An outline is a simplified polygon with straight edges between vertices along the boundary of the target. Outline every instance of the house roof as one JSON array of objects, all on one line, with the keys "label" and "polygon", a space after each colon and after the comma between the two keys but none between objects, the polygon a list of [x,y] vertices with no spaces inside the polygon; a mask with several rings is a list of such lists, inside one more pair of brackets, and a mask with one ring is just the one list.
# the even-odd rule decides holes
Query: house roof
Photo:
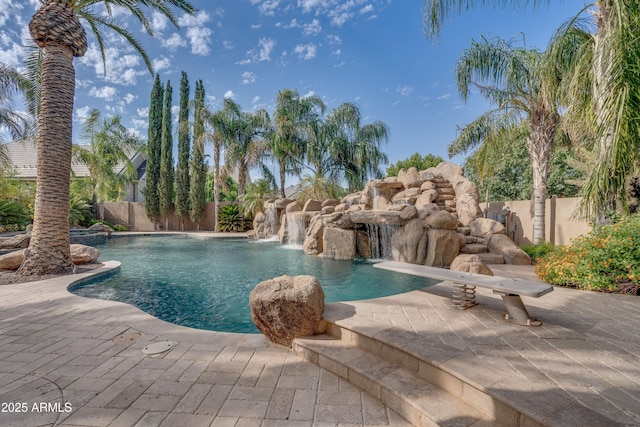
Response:
[{"label": "house roof", "polygon": [[[37,149],[35,139],[30,139],[26,140],[19,140],[8,143],[4,146],[10,163],[13,167],[16,178],[26,180],[35,180],[37,176]],[[75,160],[72,160],[71,169],[74,176],[80,178],[90,176],[89,170],[87,166]],[[135,167],[139,168],[143,162],[146,164],[146,160],[140,152],[136,152],[131,157]],[[124,164],[119,164],[113,169],[119,172],[123,170]]]}]

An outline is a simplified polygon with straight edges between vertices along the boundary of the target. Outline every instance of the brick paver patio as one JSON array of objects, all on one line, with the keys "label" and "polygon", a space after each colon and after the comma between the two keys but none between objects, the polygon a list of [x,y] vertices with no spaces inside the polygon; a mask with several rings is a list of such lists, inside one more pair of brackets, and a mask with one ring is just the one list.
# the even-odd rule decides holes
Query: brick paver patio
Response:
[{"label": "brick paver patio", "polygon": [[[296,426],[407,425],[406,421],[377,400],[332,373],[302,360],[288,349],[269,344],[261,335],[233,334],[196,330],[163,322],[129,305],[74,296],[66,290],[70,280],[66,278],[0,287],[0,426]],[[525,299],[531,313],[545,323],[539,328],[520,327],[503,322],[499,315],[503,311],[501,298],[479,291],[480,306],[461,312],[450,306],[450,287],[438,285],[427,290],[362,302],[342,303],[334,312],[347,309],[351,316],[374,320],[383,332],[391,326],[432,338],[432,343],[469,352],[493,367],[502,366],[514,376],[513,383],[531,392],[531,399],[522,405],[551,405],[549,389],[625,425],[640,427],[640,306],[636,297],[559,289],[537,300]],[[177,344],[170,351],[156,355],[144,355],[141,350],[150,343],[168,340]],[[497,275],[532,276],[531,267],[498,266],[493,269]],[[566,425],[580,425],[568,419]]]}]

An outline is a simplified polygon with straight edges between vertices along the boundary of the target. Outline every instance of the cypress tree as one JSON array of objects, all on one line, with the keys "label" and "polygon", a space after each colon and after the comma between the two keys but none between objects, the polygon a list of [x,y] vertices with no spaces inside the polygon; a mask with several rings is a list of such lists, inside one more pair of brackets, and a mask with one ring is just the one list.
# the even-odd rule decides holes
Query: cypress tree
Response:
[{"label": "cypress tree", "polygon": [[154,221],[154,228],[160,211],[160,206],[158,188],[160,176],[161,145],[162,123],[163,86],[157,73],[156,74],[154,83],[152,88],[149,111],[148,142],[146,172],[146,184],[144,190],[146,214],[150,221]]},{"label": "cypress tree", "polygon": [[164,96],[164,105],[162,113],[162,143],[159,186],[160,214],[165,220],[165,229],[168,229],[168,217],[173,207],[174,179],[173,160],[172,150],[173,150],[171,105],[172,103],[172,89],[169,81],[167,81]]},{"label": "cypress tree", "polygon": [[176,172],[176,190],[175,213],[181,225],[184,230],[183,218],[189,214],[190,195],[189,190],[190,185],[189,172],[190,143],[189,126],[189,84],[186,72],[183,71],[180,86],[180,102],[178,132],[178,162]]},{"label": "cypress tree", "polygon": [[204,152],[205,133],[204,128],[204,115],[205,107],[204,105],[205,93],[202,80],[196,81],[194,105],[194,118],[193,133],[194,147],[191,168],[190,203],[191,205],[190,216],[193,222],[197,223],[200,229],[199,222],[204,214],[206,206],[206,197],[205,188],[207,169]]}]

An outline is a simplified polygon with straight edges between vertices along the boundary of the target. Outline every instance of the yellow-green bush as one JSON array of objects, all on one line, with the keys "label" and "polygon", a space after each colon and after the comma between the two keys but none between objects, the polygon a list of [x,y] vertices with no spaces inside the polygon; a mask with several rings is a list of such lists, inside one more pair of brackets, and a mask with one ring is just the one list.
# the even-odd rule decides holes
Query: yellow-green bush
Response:
[{"label": "yellow-green bush", "polygon": [[640,214],[622,217],[616,224],[597,226],[589,233],[574,239],[570,245],[556,248],[538,261],[535,268],[537,276],[551,284],[572,287],[583,289],[613,292],[627,292],[636,294],[640,293]]}]

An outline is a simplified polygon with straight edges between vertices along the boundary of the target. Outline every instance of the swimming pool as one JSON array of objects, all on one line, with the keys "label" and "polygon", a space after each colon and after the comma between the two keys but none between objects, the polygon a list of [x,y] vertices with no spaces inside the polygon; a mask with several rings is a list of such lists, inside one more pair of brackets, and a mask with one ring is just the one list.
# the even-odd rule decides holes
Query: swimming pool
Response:
[{"label": "swimming pool", "polygon": [[179,236],[140,236],[114,238],[97,247],[101,250],[100,260],[116,260],[122,263],[120,272],[93,282],[84,283],[70,290],[77,295],[129,303],[165,321],[194,328],[230,332],[257,333],[257,329],[251,321],[249,305],[249,293],[258,283],[284,274],[291,275],[309,274],[318,278],[324,291],[326,302],[345,301],[380,297],[422,288],[436,282],[427,279],[375,269],[365,260],[328,260],[307,256],[300,250],[281,245],[275,241],[270,242],[229,239],[202,239]]}]

